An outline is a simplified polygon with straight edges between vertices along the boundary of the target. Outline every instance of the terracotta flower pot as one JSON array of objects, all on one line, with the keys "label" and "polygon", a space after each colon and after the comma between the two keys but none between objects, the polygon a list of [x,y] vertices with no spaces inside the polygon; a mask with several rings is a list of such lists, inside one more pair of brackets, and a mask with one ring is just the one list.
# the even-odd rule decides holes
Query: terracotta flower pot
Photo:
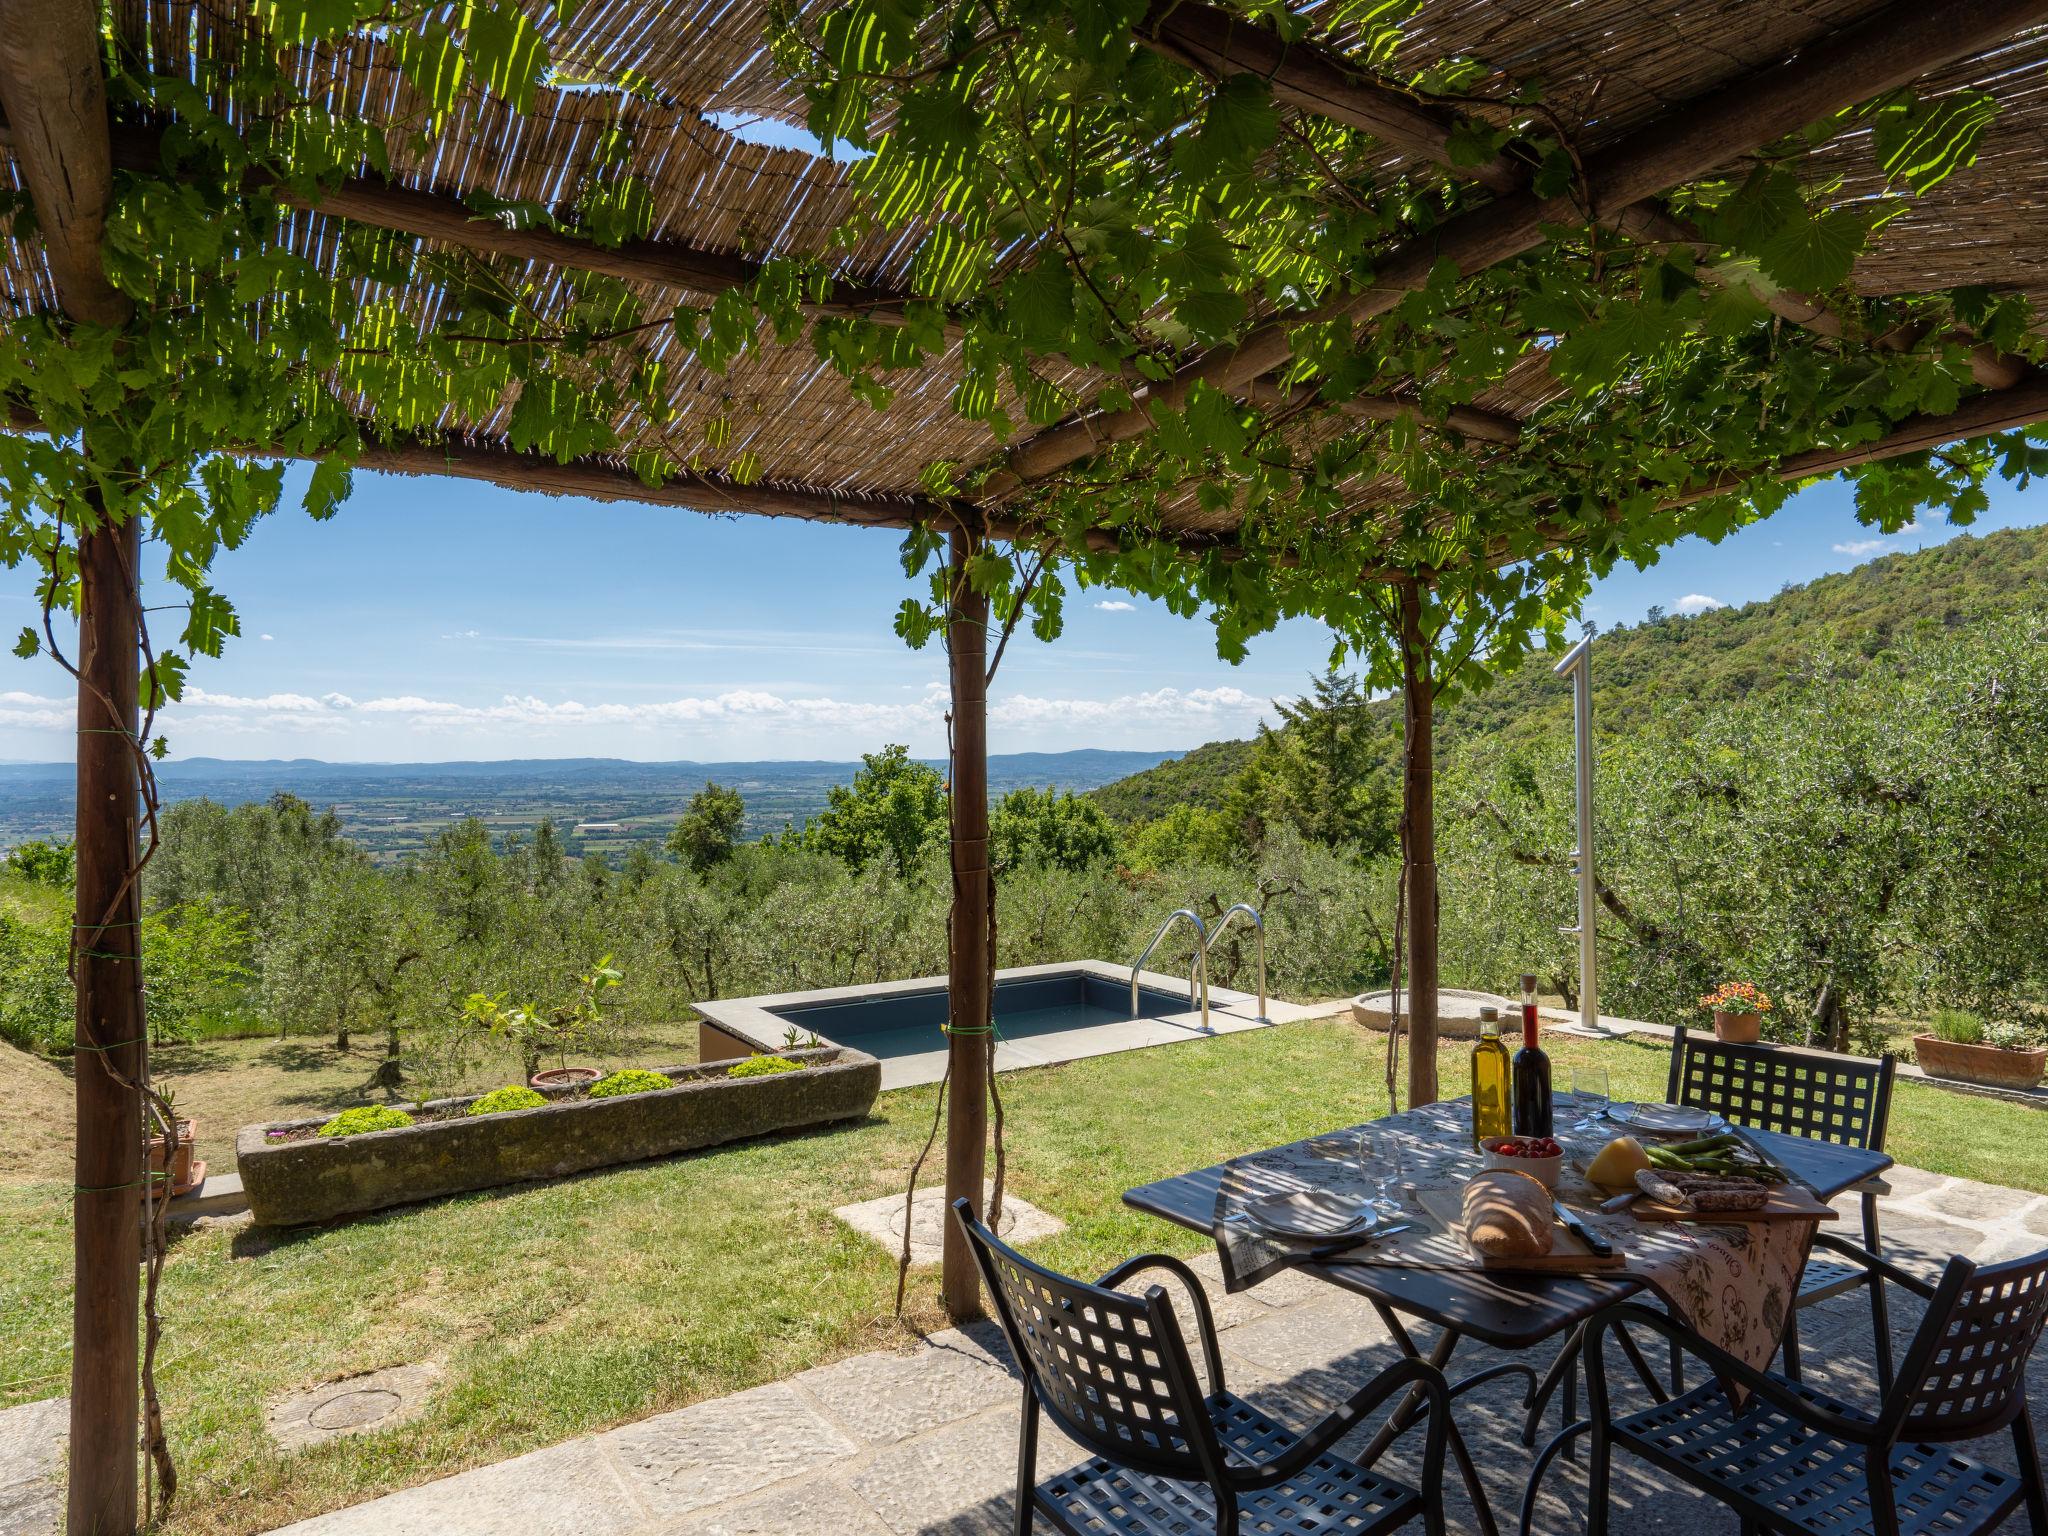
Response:
[{"label": "terracotta flower pot", "polygon": [[[174,1155],[169,1155],[169,1180],[172,1196],[182,1194],[196,1186],[200,1179],[195,1173],[195,1167],[203,1170],[203,1164],[195,1164],[196,1121],[180,1117],[177,1124],[177,1147]],[[167,1149],[166,1137],[155,1136],[147,1142],[149,1170],[160,1175],[166,1171]]]},{"label": "terracotta flower pot", "polygon": [[1987,1044],[1947,1041],[1929,1033],[1914,1036],[1916,1062],[1930,1075],[1999,1088],[2024,1089],[2038,1086],[2048,1065],[2048,1049],[2011,1050]]},{"label": "terracotta flower pot", "polygon": [[598,1080],[604,1075],[602,1069],[594,1067],[561,1067],[538,1071],[529,1077],[529,1086],[536,1089],[565,1088],[585,1086]]},{"label": "terracotta flower pot", "polygon": [[1733,1012],[1716,1009],[1714,1015],[1714,1025],[1717,1039],[1726,1043],[1756,1043],[1760,1039],[1761,1015],[1755,1012]]}]

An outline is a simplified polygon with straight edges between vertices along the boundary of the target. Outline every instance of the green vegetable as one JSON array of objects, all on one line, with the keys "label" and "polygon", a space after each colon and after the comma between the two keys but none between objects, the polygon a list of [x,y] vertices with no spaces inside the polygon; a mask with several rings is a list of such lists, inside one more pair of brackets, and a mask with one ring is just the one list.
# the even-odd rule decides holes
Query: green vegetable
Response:
[{"label": "green vegetable", "polygon": [[484,1095],[476,1100],[467,1111],[470,1116],[488,1115],[544,1106],[548,1102],[545,1096],[530,1087],[515,1085],[509,1085]]},{"label": "green vegetable", "polygon": [[758,1054],[737,1063],[728,1069],[727,1076],[733,1078],[764,1076],[802,1070],[802,1064],[777,1055]]},{"label": "green vegetable", "polygon": [[594,1098],[607,1098],[675,1087],[674,1081],[666,1075],[640,1069],[627,1069],[613,1073],[590,1086],[588,1096]]},{"label": "green vegetable", "polygon": [[317,1134],[322,1137],[344,1137],[407,1127],[414,1124],[413,1117],[403,1111],[386,1106],[359,1106],[339,1113],[320,1128]]}]

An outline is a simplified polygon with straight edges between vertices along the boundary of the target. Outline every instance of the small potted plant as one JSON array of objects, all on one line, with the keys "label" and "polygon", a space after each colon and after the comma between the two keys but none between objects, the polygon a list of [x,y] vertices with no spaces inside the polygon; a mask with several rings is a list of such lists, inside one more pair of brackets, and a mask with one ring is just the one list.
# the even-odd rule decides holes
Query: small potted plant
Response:
[{"label": "small potted plant", "polygon": [[1700,998],[1700,1007],[1713,1010],[1716,1038],[1727,1043],[1756,1043],[1760,1037],[1762,1016],[1772,1010],[1772,1000],[1754,984],[1743,981],[1722,982],[1715,990]]},{"label": "small potted plant", "polygon": [[581,1086],[593,1083],[604,1075],[598,1068],[561,1066],[543,1070],[539,1062],[545,1052],[564,1057],[594,1034],[601,1020],[599,1001],[603,992],[622,983],[622,973],[610,966],[611,957],[606,954],[590,972],[577,978],[576,989],[571,998],[552,1007],[534,1003],[508,1004],[507,994],[471,993],[464,1005],[464,1014],[495,1037],[511,1041],[519,1050],[529,1086],[537,1089]]},{"label": "small potted plant", "polygon": [[[160,1111],[154,1105],[146,1119],[144,1132],[150,1174],[163,1176],[168,1165],[170,1193],[173,1197],[187,1193],[204,1180],[205,1164],[195,1163],[196,1121],[177,1113],[174,1090],[166,1086],[155,1092],[161,1103]],[[169,1138],[158,1128],[160,1116],[166,1116],[175,1122],[176,1150],[171,1151]]]},{"label": "small potted plant", "polygon": [[1961,1009],[1940,1007],[1933,1015],[1931,1032],[1915,1035],[1915,1060],[1928,1075],[2005,1089],[2028,1089],[2039,1085],[2048,1064],[2048,1048],[2041,1044],[2037,1033],[2018,1023],[1986,1023],[1979,1015]]}]

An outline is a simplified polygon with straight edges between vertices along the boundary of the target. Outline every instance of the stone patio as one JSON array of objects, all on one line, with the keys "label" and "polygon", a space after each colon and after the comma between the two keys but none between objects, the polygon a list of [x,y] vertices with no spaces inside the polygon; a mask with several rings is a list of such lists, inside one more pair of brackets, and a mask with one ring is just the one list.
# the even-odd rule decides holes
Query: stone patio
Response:
[{"label": "stone patio", "polygon": [[[1009,1536],[1020,1390],[997,1333],[981,1325],[935,1335],[911,1351],[871,1353],[289,1526],[290,1536],[866,1536]],[[1287,1422],[1303,1425],[1397,1355],[1369,1306],[1303,1274],[1288,1274],[1241,1296],[1222,1296],[1212,1254],[1198,1262],[1217,1308],[1230,1386]],[[1885,1204],[1887,1250],[1909,1268],[1932,1274],[1952,1251],[1991,1261],[2048,1246],[2048,1197],[1899,1169]],[[0,1416],[0,1536],[44,1536],[53,1531],[60,1410],[37,1403]],[[1511,1532],[1532,1455],[1520,1446],[1519,1384],[1511,1379],[1461,1398],[1457,1418],[1485,1473],[1497,1519]],[[1841,1298],[1802,1316],[1808,1378],[1852,1400],[1869,1402],[1867,1308],[1861,1297]],[[1735,1530],[1733,1517],[1656,1483],[1639,1465],[1618,1460],[1612,1529],[1620,1536]],[[1581,1468],[1562,1462],[1547,1474],[1534,1529],[1551,1534],[1584,1530],[1584,1486]],[[1080,1457],[1079,1449],[1047,1427],[1040,1444],[1041,1473]],[[1471,1533],[1474,1517],[1454,1474],[1447,1479],[1449,1528]],[[1382,1465],[1412,1480],[1420,1435],[1399,1442]],[[1919,1318],[1916,1299],[1892,1292],[1898,1346]],[[2048,1404],[2048,1351],[2032,1367],[2037,1400]],[[1469,1345],[1454,1364],[1467,1371],[1492,1362],[1483,1348]],[[2009,1465],[2010,1439],[1985,1442],[1976,1453]],[[2022,1512],[2004,1527],[2015,1536],[2026,1528]]]}]

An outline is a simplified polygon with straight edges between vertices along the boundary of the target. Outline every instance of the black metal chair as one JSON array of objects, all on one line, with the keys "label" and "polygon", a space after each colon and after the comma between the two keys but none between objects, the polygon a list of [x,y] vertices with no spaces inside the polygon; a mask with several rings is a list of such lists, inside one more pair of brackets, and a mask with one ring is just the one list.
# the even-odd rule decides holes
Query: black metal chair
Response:
[{"label": "black metal chair", "polygon": [[[986,1282],[1024,1382],[1015,1531],[1027,1536],[1038,1513],[1066,1536],[1157,1536],[1164,1532],[1272,1536],[1360,1536],[1397,1530],[1421,1514],[1431,1536],[1444,1533],[1441,1484],[1450,1397],[1442,1374],[1422,1361],[1404,1360],[1384,1372],[1315,1428],[1299,1436],[1226,1390],[1212,1314],[1198,1277],[1180,1261],[1159,1254],[1135,1257],[1089,1285],[1038,1266],[999,1241],[962,1198],[952,1207]],[[1331,1454],[1333,1446],[1390,1396],[1417,1389],[1426,1401],[1425,1479],[1419,1492]],[[1199,1381],[1168,1293],[1155,1283],[1139,1297],[1112,1288],[1154,1268],[1177,1277],[1189,1292],[1207,1368],[1208,1390]],[[1036,1464],[1040,1408],[1093,1457],[1039,1485]]]},{"label": "black metal chair", "polygon": [[[1683,1026],[1675,1030],[1666,1101],[1714,1111],[1736,1125],[1882,1152],[1887,1127],[1895,1064],[1889,1053],[1875,1060],[1790,1048],[1727,1043],[1690,1036]],[[1798,1311],[1867,1285],[1874,1329],[1879,1396],[1890,1392],[1893,1362],[1884,1284],[1877,1271],[1816,1252],[1803,1271],[1798,1297],[1787,1319],[1783,1346],[1786,1376],[1800,1380]],[[1861,1253],[1882,1256],[1877,1186],[1867,1183],[1859,1189],[1863,1237]],[[1683,1391],[1681,1355],[1672,1355],[1672,1391]]]},{"label": "black metal chair", "polygon": [[[2024,1501],[2031,1531],[2048,1531],[2048,1504],[2026,1396],[2026,1367],[2048,1313],[2048,1253],[1980,1268],[1959,1255],[1934,1287],[1841,1239],[1828,1240],[1844,1257],[1930,1300],[1895,1383],[1874,1415],[1785,1377],[1760,1372],[1695,1336],[1665,1314],[1632,1302],[1608,1308],[1589,1325],[1583,1354],[1593,1422],[1587,1536],[1606,1536],[1612,1452],[1619,1446],[1738,1512],[1746,1534],[1765,1531],[1810,1536],[1964,1536],[1993,1531]],[[1633,1326],[1653,1330],[1711,1367],[1718,1378],[1639,1412],[1611,1419],[1603,1346],[1609,1331],[1624,1339]],[[1947,1448],[2010,1427],[2020,1472],[2015,1476]]]}]

